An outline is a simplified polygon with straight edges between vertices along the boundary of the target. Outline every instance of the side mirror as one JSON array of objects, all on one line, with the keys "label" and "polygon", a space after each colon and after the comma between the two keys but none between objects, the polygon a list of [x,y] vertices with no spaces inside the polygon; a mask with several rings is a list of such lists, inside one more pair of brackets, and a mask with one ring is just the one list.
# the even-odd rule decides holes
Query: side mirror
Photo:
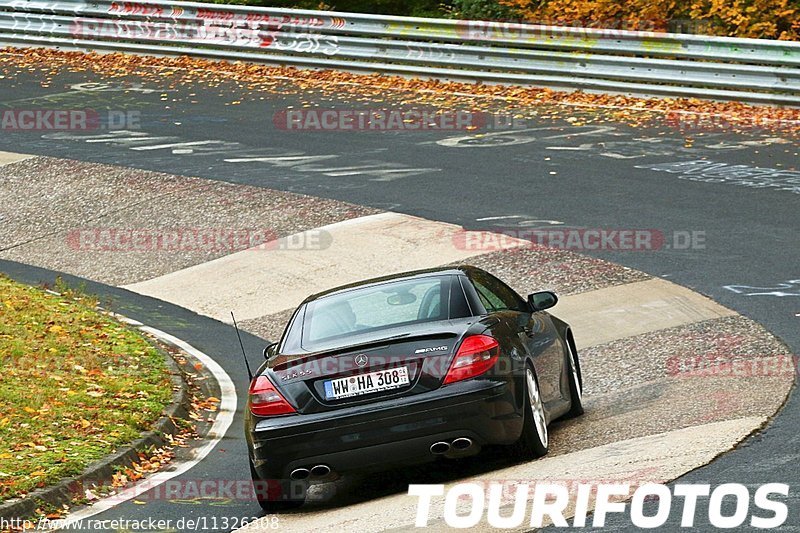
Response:
[{"label": "side mirror", "polygon": [[557,295],[551,291],[542,291],[533,293],[528,296],[528,304],[530,307],[533,312],[545,310],[554,307],[558,301]]},{"label": "side mirror", "polygon": [[268,359],[274,355],[278,344],[278,342],[273,342],[265,347],[263,354],[265,359]]}]

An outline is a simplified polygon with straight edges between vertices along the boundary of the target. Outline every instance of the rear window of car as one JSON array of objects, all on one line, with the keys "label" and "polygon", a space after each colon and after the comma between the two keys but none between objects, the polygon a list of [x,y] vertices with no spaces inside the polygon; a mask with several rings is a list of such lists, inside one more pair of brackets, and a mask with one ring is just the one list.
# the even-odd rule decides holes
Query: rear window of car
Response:
[{"label": "rear window of car", "polygon": [[450,313],[450,297],[452,276],[448,275],[394,281],[326,296],[307,304],[302,322],[302,349],[314,350],[333,341],[370,332],[447,319]]}]

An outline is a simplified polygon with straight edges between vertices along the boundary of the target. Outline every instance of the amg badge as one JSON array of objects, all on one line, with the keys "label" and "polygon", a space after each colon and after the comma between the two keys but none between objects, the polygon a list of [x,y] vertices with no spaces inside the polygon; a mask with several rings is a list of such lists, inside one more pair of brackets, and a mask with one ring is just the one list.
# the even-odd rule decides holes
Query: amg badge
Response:
[{"label": "amg badge", "polygon": [[414,354],[442,351],[446,351],[448,350],[448,346],[440,346],[438,347],[434,347],[422,348],[415,350]]},{"label": "amg badge", "polygon": [[284,375],[282,376],[281,381],[288,381],[295,378],[306,376],[312,374],[312,370],[311,369],[307,370],[299,370],[289,371]]}]

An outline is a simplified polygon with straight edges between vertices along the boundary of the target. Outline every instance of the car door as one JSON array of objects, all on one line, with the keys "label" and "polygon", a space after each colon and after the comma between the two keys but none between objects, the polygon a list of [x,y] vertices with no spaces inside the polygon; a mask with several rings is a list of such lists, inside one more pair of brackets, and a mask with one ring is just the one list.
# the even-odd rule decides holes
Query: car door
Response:
[{"label": "car door", "polygon": [[484,272],[475,272],[472,280],[481,302],[490,312],[501,313],[509,317],[513,331],[531,355],[544,402],[551,405],[564,400],[560,384],[564,361],[564,350],[549,314],[543,311],[531,312],[529,306],[516,292],[494,276]]}]

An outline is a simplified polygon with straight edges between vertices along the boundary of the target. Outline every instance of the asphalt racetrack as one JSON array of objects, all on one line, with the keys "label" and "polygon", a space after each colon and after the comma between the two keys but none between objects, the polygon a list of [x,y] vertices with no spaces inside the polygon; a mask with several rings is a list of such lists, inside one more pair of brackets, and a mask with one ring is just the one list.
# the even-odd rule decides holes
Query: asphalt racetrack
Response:
[{"label": "asphalt racetrack", "polygon": [[[390,96],[376,102],[374,94],[359,101],[349,96],[249,91],[229,82],[216,86],[170,86],[169,79],[103,78],[93,72],[55,72],[45,87],[40,72],[17,71],[0,80],[0,104],[6,108],[68,108],[129,113],[137,123],[121,130],[86,132],[1,132],[0,150],[118,165],[303,194],[460,225],[468,229],[518,232],[532,228],[647,228],[665,237],[658,250],[578,250],[683,285],[763,325],[788,345],[792,353],[800,352],[800,180],[797,137],[762,131],[707,131],[683,133],[665,124],[644,126],[592,121],[592,112],[561,107],[552,119],[543,110],[531,110],[515,128],[480,131],[287,131],[276,126],[275,117],[292,109],[323,108],[351,109],[386,108],[397,105]],[[800,480],[796,451],[800,446],[800,406],[793,392],[781,412],[760,432],[735,449],[681,479],[688,482],[760,484],[774,482],[790,484],[789,509],[800,508],[797,493]],[[230,358],[218,361],[239,385],[245,375],[229,326],[170,304],[104,285],[90,284],[91,292],[116,295],[122,313],[165,330],[208,352],[231,352]],[[216,452],[193,469],[195,476],[247,475],[246,452],[241,445],[242,421],[237,419]],[[757,186],[737,177],[737,172],[752,168],[773,169],[776,180],[793,177],[795,186]],[[0,270],[30,283],[54,278],[54,273],[4,260]],[[153,507],[124,502],[101,516],[144,517],[153,514]],[[212,512],[242,517],[260,514],[253,502],[230,502]],[[164,516],[208,515],[208,507],[172,504]],[[255,361],[264,341],[247,334],[245,343]],[[782,531],[799,529],[792,515]],[[703,530],[702,502],[696,525]],[[686,235],[701,239],[687,247]],[[677,527],[680,514],[669,522]],[[230,530],[218,523],[214,530]],[[626,530],[624,519],[615,524]]]}]

